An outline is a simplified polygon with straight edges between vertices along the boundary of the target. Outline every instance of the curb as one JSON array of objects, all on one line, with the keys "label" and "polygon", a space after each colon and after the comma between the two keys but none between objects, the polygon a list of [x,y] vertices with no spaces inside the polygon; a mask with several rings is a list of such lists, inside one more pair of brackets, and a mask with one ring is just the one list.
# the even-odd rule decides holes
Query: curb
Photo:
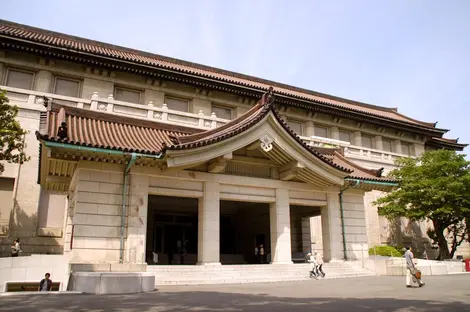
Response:
[{"label": "curb", "polygon": [[24,292],[10,292],[0,293],[0,297],[21,296],[29,296],[34,295],[38,296],[53,295],[77,295],[82,294],[82,292],[72,291],[53,291],[45,292],[47,291],[40,292],[42,291],[37,291],[31,292],[28,291]]}]

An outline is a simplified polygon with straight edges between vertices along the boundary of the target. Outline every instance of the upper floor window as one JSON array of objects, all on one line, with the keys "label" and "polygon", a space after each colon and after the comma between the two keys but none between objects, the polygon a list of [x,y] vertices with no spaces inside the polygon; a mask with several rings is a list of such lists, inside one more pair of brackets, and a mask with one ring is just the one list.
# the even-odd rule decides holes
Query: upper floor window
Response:
[{"label": "upper floor window", "polygon": [[384,151],[388,152],[392,152],[392,142],[389,140],[384,140],[382,141],[383,149]]},{"label": "upper floor window", "polygon": [[115,87],[115,99],[119,101],[127,102],[131,103],[135,103],[139,104],[141,101],[140,102],[141,96],[141,92],[137,90],[128,89],[119,87]]},{"label": "upper floor window", "polygon": [[173,110],[184,112],[189,112],[189,101],[187,100],[170,97],[166,97],[165,99],[165,103],[167,104],[168,109]]},{"label": "upper floor window", "polygon": [[340,130],[339,133],[339,140],[342,141],[348,142],[351,143],[351,133],[347,131]]},{"label": "upper floor window", "polygon": [[362,136],[362,147],[372,149],[372,138],[368,136]]},{"label": "upper floor window", "polygon": [[5,84],[10,87],[12,87],[31,90],[33,88],[34,74],[35,73],[20,70],[12,69],[8,69],[7,73],[6,82]]},{"label": "upper floor window", "polygon": [[316,126],[314,128],[314,135],[320,137],[325,137],[325,139],[328,135],[328,131],[326,127]]},{"label": "upper floor window", "polygon": [[232,109],[228,107],[218,106],[213,105],[212,108],[212,113],[216,113],[215,114],[217,118],[225,119],[229,120],[232,119]]},{"label": "upper floor window", "polygon": [[410,144],[406,143],[401,143],[402,154],[408,156],[412,155],[411,154],[411,149]]},{"label": "upper floor window", "polygon": [[287,123],[290,128],[299,136],[303,134],[302,130],[302,123],[298,121],[288,120]]},{"label": "upper floor window", "polygon": [[54,93],[57,94],[72,97],[78,97],[79,95],[80,81],[66,78],[58,77],[56,77],[55,82],[54,89]]}]

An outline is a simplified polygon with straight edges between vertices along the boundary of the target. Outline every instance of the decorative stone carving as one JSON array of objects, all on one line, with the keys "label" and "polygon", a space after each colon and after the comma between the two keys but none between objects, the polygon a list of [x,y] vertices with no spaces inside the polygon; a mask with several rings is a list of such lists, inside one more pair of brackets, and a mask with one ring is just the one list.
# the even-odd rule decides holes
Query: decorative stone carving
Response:
[{"label": "decorative stone carving", "polygon": [[29,118],[35,119],[39,119],[40,115],[40,112],[38,111],[24,109],[20,109],[18,113],[18,117]]},{"label": "decorative stone carving", "polygon": [[159,112],[155,112],[153,116],[155,120],[156,119],[161,119],[162,118],[162,114]]},{"label": "decorative stone carving", "polygon": [[272,144],[273,140],[269,135],[266,134],[260,137],[260,147],[262,148],[264,152],[268,152],[272,150],[273,146]]},{"label": "decorative stone carving", "polygon": [[210,127],[212,123],[210,123],[212,122],[207,120],[204,122],[204,126],[206,127]]},{"label": "decorative stone carving", "polygon": [[98,107],[98,110],[105,111],[106,111],[107,105],[103,103],[100,103]]}]

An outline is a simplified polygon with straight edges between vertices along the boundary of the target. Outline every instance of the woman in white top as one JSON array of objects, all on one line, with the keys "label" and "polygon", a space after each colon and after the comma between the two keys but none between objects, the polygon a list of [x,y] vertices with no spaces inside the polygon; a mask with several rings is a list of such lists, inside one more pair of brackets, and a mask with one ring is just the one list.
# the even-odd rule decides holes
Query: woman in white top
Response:
[{"label": "woman in white top", "polygon": [[325,278],[325,274],[322,269],[323,262],[323,258],[321,254],[316,251],[315,252],[315,258],[317,266],[316,269],[317,274],[321,274],[323,278],[324,276]]}]

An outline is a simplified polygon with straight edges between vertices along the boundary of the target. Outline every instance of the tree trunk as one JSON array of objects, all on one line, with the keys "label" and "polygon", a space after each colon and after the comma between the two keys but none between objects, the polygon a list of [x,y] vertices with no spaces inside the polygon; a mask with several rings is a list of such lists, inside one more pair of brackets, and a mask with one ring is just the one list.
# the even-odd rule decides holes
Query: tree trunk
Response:
[{"label": "tree trunk", "polygon": [[444,234],[446,227],[441,225],[439,221],[437,221],[433,220],[433,223],[439,249],[439,257],[438,259],[442,261],[443,260],[450,259],[450,253],[448,243],[446,238]]}]

